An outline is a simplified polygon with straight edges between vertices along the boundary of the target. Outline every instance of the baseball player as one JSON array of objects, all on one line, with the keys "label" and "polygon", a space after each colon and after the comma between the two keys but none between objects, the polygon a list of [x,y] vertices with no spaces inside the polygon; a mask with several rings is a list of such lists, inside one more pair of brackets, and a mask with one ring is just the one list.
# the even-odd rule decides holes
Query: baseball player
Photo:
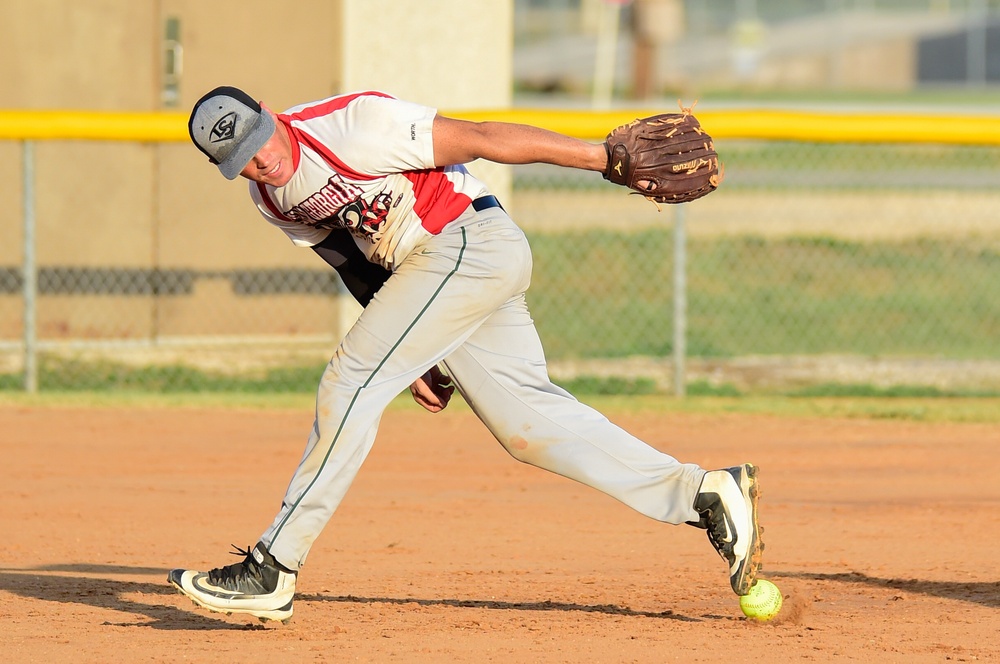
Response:
[{"label": "baseball player", "polygon": [[242,561],[205,572],[181,569],[169,571],[168,581],[199,605],[212,611],[245,614],[286,623],[291,618],[297,576],[314,542],[342,500],[372,446],[383,410],[407,386],[417,402],[433,413],[446,407],[455,388],[512,457],[590,486],[659,521],[707,528],[710,542],[727,563],[732,591],[744,596],[755,582],[763,547],[757,513],[757,470],[751,463],[713,471],[679,461],[637,439],[550,381],[540,341],[525,302],[533,262],[525,236],[482,182],[472,177],[463,165],[479,158],[505,164],[546,163],[608,174],[611,149],[530,126],[495,122],[476,123],[447,118],[432,109],[373,91],[337,96],[274,112],[239,89],[220,86],[194,105],[188,125],[192,141],[228,179],[245,178],[258,212],[298,246],[310,248],[336,270],[364,310],[332,356],[318,387],[314,425],[277,515]]}]

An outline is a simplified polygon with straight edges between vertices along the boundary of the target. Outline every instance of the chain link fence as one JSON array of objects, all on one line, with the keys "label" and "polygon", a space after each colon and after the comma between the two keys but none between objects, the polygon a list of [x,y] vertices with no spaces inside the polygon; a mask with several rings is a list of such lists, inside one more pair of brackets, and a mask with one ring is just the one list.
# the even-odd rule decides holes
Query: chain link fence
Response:
[{"label": "chain link fence", "polygon": [[[982,145],[857,143],[809,134],[817,142],[715,137],[728,174],[720,190],[690,205],[657,207],[591,174],[541,166],[515,166],[501,178],[504,205],[529,235],[536,262],[529,300],[556,379],[581,390],[710,393],[821,393],[1000,394],[1000,151],[994,128]],[[88,389],[313,391],[323,367],[359,310],[333,273],[308,250],[292,249],[280,234],[267,235],[242,191],[225,200],[189,173],[191,149],[182,130],[183,145],[99,133],[72,140],[37,134],[37,189],[19,193],[25,122],[18,120],[0,143],[0,193],[8,203],[0,229],[0,391]],[[768,90],[800,108],[821,91],[843,93],[863,106],[866,92],[895,93],[901,106],[922,98],[951,112],[980,113],[997,94],[1000,0],[515,0],[513,79],[520,103],[550,108],[587,103],[603,53],[614,98],[648,99],[660,108],[700,96],[739,106]],[[38,218],[31,238],[21,217],[33,198]],[[621,14],[610,34],[600,29],[610,7]],[[155,113],[136,122],[171,125],[178,119]]]},{"label": "chain link fence", "polygon": [[[734,140],[716,142],[726,164],[726,181],[717,192],[692,204],[662,209],[592,174],[542,166],[515,167],[508,209],[529,235],[536,262],[529,300],[556,379],[605,391],[672,390],[675,376],[675,242],[682,236],[685,267],[685,380],[688,393],[806,392],[818,389],[899,389],[917,393],[997,394],[1000,388],[1000,147],[846,144]],[[176,255],[170,264],[129,267],[126,255],[96,266],[81,247],[73,262],[44,260],[60,239],[57,225],[42,224],[35,242],[40,246],[35,307],[38,389],[263,390],[310,391],[357,308],[343,292],[336,275],[318,260],[288,265],[208,269],[186,265]],[[0,267],[0,390],[24,389],[25,328],[24,272],[13,251],[24,240],[15,215],[0,230],[7,257]],[[683,222],[686,235],[677,235],[676,223]]]},{"label": "chain link fence", "polygon": [[746,142],[718,143],[728,171],[724,185],[713,195],[679,209],[658,210],[638,196],[626,201],[619,190],[577,175],[536,167],[521,169],[515,182],[514,214],[531,233],[537,260],[531,302],[550,357],[562,375],[628,375],[653,378],[661,388],[670,384],[674,318],[672,269],[675,237],[672,227],[681,211],[686,230],[686,336],[688,376],[700,390],[805,390],[846,388],[909,389],[918,392],[992,393],[1000,387],[1000,198],[996,187],[1000,150],[990,147]]}]

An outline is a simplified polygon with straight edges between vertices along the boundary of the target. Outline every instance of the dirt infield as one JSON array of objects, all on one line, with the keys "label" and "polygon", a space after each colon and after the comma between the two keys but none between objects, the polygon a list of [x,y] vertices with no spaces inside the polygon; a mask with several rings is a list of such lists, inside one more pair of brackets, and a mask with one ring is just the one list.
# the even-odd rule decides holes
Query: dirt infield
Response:
[{"label": "dirt infield", "polygon": [[677,458],[713,467],[749,460],[761,466],[766,577],[776,582],[786,595],[786,608],[776,622],[761,625],[745,620],[702,530],[658,524],[585,487],[511,460],[467,410],[459,406],[439,415],[394,408],[384,418],[379,440],[342,506],[316,545],[300,577],[295,616],[288,626],[201,611],[164,582],[171,566],[214,567],[238,560],[225,555],[231,543],[249,546],[270,521],[303,447],[310,413],[281,411],[58,409],[9,406],[0,408],[0,524],[0,660],[7,662],[257,661],[470,662],[743,662],[816,661],[927,662],[1000,660],[1000,471],[997,426],[771,418],[762,416],[626,415],[612,418]]}]

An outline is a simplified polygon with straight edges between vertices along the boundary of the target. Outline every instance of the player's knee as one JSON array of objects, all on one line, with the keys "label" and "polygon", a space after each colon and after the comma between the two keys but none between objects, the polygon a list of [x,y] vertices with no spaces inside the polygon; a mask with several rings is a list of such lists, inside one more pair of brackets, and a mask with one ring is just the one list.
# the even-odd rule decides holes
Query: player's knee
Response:
[{"label": "player's knee", "polygon": [[336,388],[353,390],[361,387],[366,384],[370,384],[374,369],[345,356],[338,348],[338,351],[329,362],[320,379],[320,388]]},{"label": "player's knee", "polygon": [[541,453],[544,446],[540,443],[530,441],[521,435],[512,435],[501,442],[508,453],[517,461],[528,464],[537,466],[541,466]]}]

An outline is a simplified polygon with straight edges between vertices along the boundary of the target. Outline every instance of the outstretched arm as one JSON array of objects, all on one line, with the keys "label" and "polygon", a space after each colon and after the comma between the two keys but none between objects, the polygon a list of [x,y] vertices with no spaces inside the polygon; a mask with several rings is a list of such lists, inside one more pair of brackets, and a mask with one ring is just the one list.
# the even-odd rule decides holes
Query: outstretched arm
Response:
[{"label": "outstretched arm", "polygon": [[467,163],[479,159],[483,159],[504,164],[544,163],[593,171],[603,172],[607,164],[607,155],[603,144],[593,144],[544,129],[527,125],[498,122],[472,122],[436,115],[433,126],[433,138],[435,165],[442,166]]}]

